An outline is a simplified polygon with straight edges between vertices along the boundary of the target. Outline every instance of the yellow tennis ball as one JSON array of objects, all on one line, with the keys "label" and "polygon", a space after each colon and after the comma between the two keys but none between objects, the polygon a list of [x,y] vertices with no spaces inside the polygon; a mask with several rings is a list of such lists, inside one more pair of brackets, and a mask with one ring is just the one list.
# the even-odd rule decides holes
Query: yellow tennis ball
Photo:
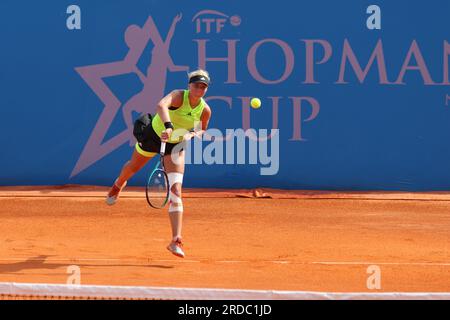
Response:
[{"label": "yellow tennis ball", "polygon": [[255,108],[255,109],[260,107],[261,105],[261,100],[258,98],[252,98],[251,101],[251,103],[250,103],[253,108]]}]

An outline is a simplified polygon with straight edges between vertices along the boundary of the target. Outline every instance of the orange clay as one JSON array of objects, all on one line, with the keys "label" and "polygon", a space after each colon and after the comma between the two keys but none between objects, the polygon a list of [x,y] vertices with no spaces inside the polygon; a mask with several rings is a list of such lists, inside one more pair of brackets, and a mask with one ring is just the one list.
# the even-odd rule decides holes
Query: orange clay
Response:
[{"label": "orange clay", "polygon": [[[152,209],[147,205],[142,188],[127,188],[115,206],[107,206],[104,200],[108,187],[0,187],[0,282],[67,283],[67,266],[76,264],[81,268],[81,284],[159,286],[212,288],[260,289],[344,292],[392,291],[405,292],[441,292],[450,290],[450,195],[446,193],[415,194],[389,193],[286,192],[266,189],[254,190],[183,190],[185,212],[183,232],[185,259],[176,258],[165,249],[171,238],[167,210]],[[381,290],[369,290],[366,285],[368,276],[367,267],[373,264],[381,267]],[[281,198],[284,194],[294,199],[272,199],[263,197]]]}]

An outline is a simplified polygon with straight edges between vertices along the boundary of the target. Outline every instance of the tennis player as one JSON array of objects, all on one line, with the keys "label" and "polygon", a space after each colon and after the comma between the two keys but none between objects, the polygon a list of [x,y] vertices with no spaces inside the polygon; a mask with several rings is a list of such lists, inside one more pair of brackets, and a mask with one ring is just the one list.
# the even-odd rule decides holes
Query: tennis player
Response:
[{"label": "tennis player", "polygon": [[[172,240],[167,249],[178,257],[184,257],[185,255],[182,249],[182,238],[181,233],[182,229],[183,207],[181,194],[185,160],[185,150],[178,151],[178,157],[172,157],[173,148],[180,143],[184,143],[195,137],[200,138],[207,128],[211,115],[211,110],[203,98],[208,89],[210,78],[207,71],[199,69],[188,74],[188,90],[174,90],[163,98],[157,105],[157,114],[153,116],[145,137],[141,142],[137,142],[130,160],[125,163],[119,176],[115,181],[107,196],[106,201],[109,205],[115,204],[121,191],[125,187],[128,180],[143,167],[153,157],[160,152],[161,141],[166,142],[166,151],[163,160],[169,183],[169,214],[172,232]],[[182,139],[178,137],[173,137],[172,133],[182,131],[177,129],[185,129]],[[197,124],[199,130],[193,130]]]}]

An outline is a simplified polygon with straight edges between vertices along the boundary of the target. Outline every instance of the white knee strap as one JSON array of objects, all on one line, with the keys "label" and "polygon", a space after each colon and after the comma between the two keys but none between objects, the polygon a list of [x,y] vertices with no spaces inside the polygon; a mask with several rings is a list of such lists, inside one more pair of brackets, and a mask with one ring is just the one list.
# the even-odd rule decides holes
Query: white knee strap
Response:
[{"label": "white knee strap", "polygon": [[183,174],[181,173],[175,172],[171,172],[167,174],[168,178],[169,186],[169,198],[170,202],[169,207],[169,213],[176,212],[181,212],[183,211],[183,207],[181,197],[177,196],[176,194],[172,192],[172,186],[176,183],[180,183],[180,185],[182,184],[183,180]]}]

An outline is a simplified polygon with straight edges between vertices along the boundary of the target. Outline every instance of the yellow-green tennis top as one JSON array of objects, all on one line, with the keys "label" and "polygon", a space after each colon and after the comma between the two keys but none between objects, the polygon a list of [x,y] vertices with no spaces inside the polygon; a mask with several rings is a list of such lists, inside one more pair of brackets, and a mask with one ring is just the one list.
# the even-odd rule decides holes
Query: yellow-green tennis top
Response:
[{"label": "yellow-green tennis top", "polygon": [[[202,98],[197,106],[193,107],[190,105],[189,98],[189,90],[184,90],[183,96],[183,100],[182,105],[178,108],[173,110],[169,109],[169,116],[174,128],[171,137],[168,141],[170,143],[176,143],[180,142],[180,136],[183,136],[186,132],[185,130],[189,131],[196,127],[200,126],[200,121],[201,115],[205,106],[205,102],[203,98]],[[165,129],[164,123],[157,113],[153,118],[152,123],[152,127],[159,137],[161,137],[161,134]],[[177,129],[186,129],[182,130],[177,131]]]}]

